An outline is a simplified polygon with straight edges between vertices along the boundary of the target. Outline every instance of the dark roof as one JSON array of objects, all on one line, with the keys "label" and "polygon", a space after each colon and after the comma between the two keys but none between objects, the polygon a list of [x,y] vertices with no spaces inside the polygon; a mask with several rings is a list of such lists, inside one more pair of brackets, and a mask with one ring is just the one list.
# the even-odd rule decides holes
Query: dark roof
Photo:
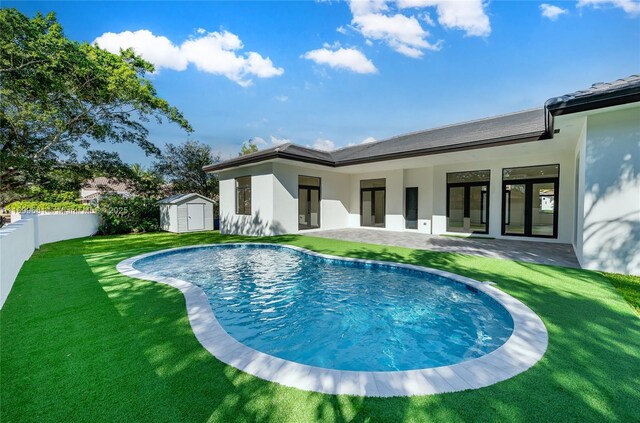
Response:
[{"label": "dark roof", "polygon": [[544,108],[525,111],[415,132],[390,138],[386,140],[343,148],[330,152],[321,151],[292,144],[286,144],[204,167],[204,171],[216,171],[277,158],[281,158],[335,167],[434,154],[546,139],[553,136],[553,119],[548,117],[548,112],[555,116],[640,101],[640,74],[608,83],[593,84],[590,88],[547,100]]},{"label": "dark roof", "polygon": [[229,168],[251,163],[255,163],[277,158],[282,158],[305,162],[321,164],[332,166],[334,165],[334,161],[330,152],[322,151],[297,145],[290,143],[286,143],[281,145],[249,154],[230,159],[222,162],[212,164],[204,167],[205,171],[210,172]]},{"label": "dark roof", "polygon": [[277,158],[281,158],[335,167],[385,160],[410,157],[496,145],[537,140],[545,136],[545,124],[544,109],[536,109],[431,129],[407,134],[376,142],[352,146],[330,152],[317,150],[289,143],[204,167],[205,171],[212,172],[247,164],[256,163]]},{"label": "dark roof", "polygon": [[551,98],[545,104],[546,108],[555,116],[560,115],[630,103],[640,101],[640,75],[637,74],[611,82],[605,83],[595,83],[591,87],[558,97]]},{"label": "dark roof", "polygon": [[194,197],[199,197],[216,204],[216,201],[209,198],[196,193],[190,193],[188,194],[176,194],[157,201],[157,204],[178,204],[188,200]]},{"label": "dark roof", "polygon": [[520,141],[530,141],[540,139],[545,133],[545,118],[543,109],[537,109],[510,114],[484,119],[471,121],[402,135],[378,142],[362,144],[337,150],[332,153],[337,165],[344,165],[395,158],[411,157],[438,153]]}]

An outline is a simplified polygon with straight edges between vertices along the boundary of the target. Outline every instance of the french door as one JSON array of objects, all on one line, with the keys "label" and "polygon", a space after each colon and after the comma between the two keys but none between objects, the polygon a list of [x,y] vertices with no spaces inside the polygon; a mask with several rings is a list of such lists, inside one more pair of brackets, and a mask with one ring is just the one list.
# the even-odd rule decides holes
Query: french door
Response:
[{"label": "french door", "polygon": [[447,185],[447,232],[453,232],[488,234],[489,208],[489,182],[468,182],[466,183],[451,183]]},{"label": "french door", "polygon": [[513,180],[503,181],[503,201],[502,234],[518,236],[557,238],[558,220],[557,199],[559,178],[544,178],[539,179]]},{"label": "french door", "polygon": [[298,225],[300,230],[305,229],[309,229],[320,228],[321,222],[320,217],[321,203],[320,182],[320,178],[304,176],[299,176],[298,197]]},{"label": "french door", "polygon": [[361,226],[378,227],[385,227],[385,218],[386,208],[385,204],[386,190],[385,188],[361,188],[361,217]]}]

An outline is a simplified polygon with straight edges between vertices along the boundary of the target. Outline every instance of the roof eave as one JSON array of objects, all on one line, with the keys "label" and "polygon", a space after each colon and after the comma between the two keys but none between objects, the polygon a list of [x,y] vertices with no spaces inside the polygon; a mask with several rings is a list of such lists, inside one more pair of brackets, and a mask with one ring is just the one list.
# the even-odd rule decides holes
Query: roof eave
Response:
[{"label": "roof eave", "polygon": [[640,102],[640,87],[635,86],[628,89],[596,95],[573,98],[567,98],[566,100],[554,99],[549,100],[546,104],[546,108],[553,116],[557,116],[610,107],[628,104],[636,102]]},{"label": "roof eave", "polygon": [[384,161],[440,154],[477,149],[500,146],[519,143],[530,142],[549,139],[546,129],[534,132],[504,137],[495,138],[452,145],[400,152],[359,159],[352,159],[340,161],[335,166],[340,167]]},{"label": "roof eave", "polygon": [[328,160],[319,159],[301,156],[291,153],[280,151],[274,151],[258,156],[247,156],[244,160],[242,157],[238,159],[234,159],[233,162],[223,162],[205,166],[203,168],[204,171],[210,173],[225,170],[249,164],[255,164],[279,158],[296,161],[333,167],[335,166],[335,162]]}]

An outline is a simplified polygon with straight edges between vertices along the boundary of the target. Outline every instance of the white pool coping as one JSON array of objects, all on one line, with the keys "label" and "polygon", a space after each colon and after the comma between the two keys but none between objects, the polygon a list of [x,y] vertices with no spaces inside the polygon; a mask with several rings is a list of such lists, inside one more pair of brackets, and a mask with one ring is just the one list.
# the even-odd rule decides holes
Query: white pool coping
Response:
[{"label": "white pool coping", "polygon": [[[259,378],[304,390],[330,394],[340,394],[381,397],[427,395],[482,388],[511,378],[527,370],[542,358],[548,346],[548,333],[542,320],[526,305],[488,283],[484,283],[445,271],[401,263],[325,255],[302,248],[283,244],[253,243],[196,245],[162,250],[136,256],[120,262],[116,267],[119,272],[130,277],[162,283],[179,289],[185,297],[188,316],[194,334],[203,347],[219,360],[229,365]],[[514,322],[514,332],[503,345],[486,355],[452,365],[408,371],[347,371],[322,368],[289,361],[257,351],[241,343],[226,332],[216,319],[206,295],[202,289],[188,282],[174,278],[150,275],[136,270],[132,265],[138,260],[158,254],[186,249],[231,246],[258,245],[283,247],[324,258],[405,268],[442,276],[469,285],[493,298],[509,312]]]}]

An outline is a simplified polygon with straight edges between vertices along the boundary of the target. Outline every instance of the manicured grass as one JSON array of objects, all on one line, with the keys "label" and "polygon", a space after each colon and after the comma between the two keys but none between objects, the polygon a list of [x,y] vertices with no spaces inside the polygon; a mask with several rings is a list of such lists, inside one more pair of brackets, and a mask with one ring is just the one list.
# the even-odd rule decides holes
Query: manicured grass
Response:
[{"label": "manicured grass", "polygon": [[635,309],[638,314],[640,314],[640,276],[626,275],[611,273],[603,273],[604,275],[616,289],[618,289],[627,302]]},{"label": "manicured grass", "polygon": [[[150,421],[189,422],[220,421],[391,421],[546,421],[551,422],[638,421],[640,406],[640,319],[604,276],[594,272],[454,254],[385,247],[298,236],[284,236],[264,239],[221,235],[213,232],[186,235],[160,234],[86,238],[44,245],[24,266],[0,315],[1,422],[47,421],[134,422]],[[384,399],[326,395],[302,391],[261,380],[218,362],[201,347],[190,329],[182,295],[170,287],[126,277],[114,270],[118,261],[143,252],[182,245],[239,241],[265,241],[292,244],[329,254],[407,262],[455,272],[483,281],[495,281],[498,287],[528,304],[544,320],[550,335],[549,347],[543,359],[528,371],[509,380],[478,390],[431,396]]]}]

